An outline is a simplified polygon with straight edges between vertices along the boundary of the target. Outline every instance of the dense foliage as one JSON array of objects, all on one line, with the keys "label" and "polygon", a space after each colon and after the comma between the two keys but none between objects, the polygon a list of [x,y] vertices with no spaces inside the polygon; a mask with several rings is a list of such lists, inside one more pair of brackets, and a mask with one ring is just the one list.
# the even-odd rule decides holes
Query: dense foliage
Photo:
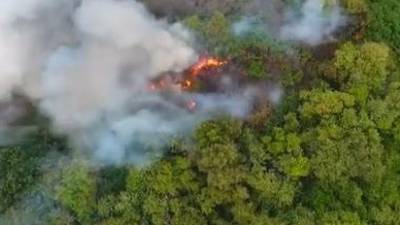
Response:
[{"label": "dense foliage", "polygon": [[382,41],[387,43],[398,51],[399,51],[400,47],[400,24],[396,21],[400,21],[400,14],[398,13],[400,10],[400,2],[396,0],[387,0],[383,1],[375,0],[368,0],[370,4],[369,5],[369,17],[368,30],[367,34],[370,39],[377,41]]},{"label": "dense foliage", "polygon": [[[400,2],[396,0],[342,0],[344,6],[367,27],[362,39],[339,40],[331,57],[324,59],[317,58],[313,52],[319,50],[297,47],[299,59],[294,59],[281,50],[288,47],[257,31],[244,36],[235,36],[230,29],[232,21],[229,15],[220,13],[197,15],[184,18],[184,23],[189,26],[210,53],[230,58],[250,79],[269,79],[281,82],[287,94],[281,103],[272,107],[268,105],[260,106],[245,120],[220,117],[200,124],[188,142],[177,140],[170,145],[167,152],[148,167],[138,168],[129,165],[99,168],[70,152],[63,139],[53,137],[42,129],[24,143],[4,147],[0,152],[0,216],[0,224],[83,225],[203,225],[399,225],[400,221],[400,68],[397,51],[400,47]],[[55,159],[50,164],[47,159],[55,154]],[[278,78],[272,74],[281,74]]]}]

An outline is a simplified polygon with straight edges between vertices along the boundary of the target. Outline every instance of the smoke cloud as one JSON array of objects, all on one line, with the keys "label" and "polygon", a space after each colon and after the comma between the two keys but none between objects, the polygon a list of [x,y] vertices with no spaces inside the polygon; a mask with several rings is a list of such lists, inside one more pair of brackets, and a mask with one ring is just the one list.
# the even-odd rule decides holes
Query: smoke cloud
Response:
[{"label": "smoke cloud", "polygon": [[[243,35],[258,29],[263,29],[272,36],[280,40],[298,42],[312,45],[316,45],[328,41],[333,40],[334,32],[345,25],[346,21],[346,17],[343,12],[337,1],[328,2],[323,0],[307,0],[297,1],[298,4],[283,5],[281,1],[272,0],[260,1],[256,0],[249,4],[248,12],[251,12],[252,17],[245,17],[233,24],[232,30],[237,35]],[[254,15],[259,15],[260,18],[254,17]],[[266,12],[260,12],[260,10],[266,10]]]},{"label": "smoke cloud", "polygon": [[326,1],[320,0],[306,0],[301,7],[300,12],[297,13],[295,10],[291,10],[286,14],[287,22],[282,28],[280,33],[280,37],[285,40],[298,41],[313,45],[318,44],[332,37],[333,32],[345,24],[345,18],[342,13],[341,9],[337,3],[331,5],[327,5]]},{"label": "smoke cloud", "polygon": [[[181,93],[177,95],[165,93],[149,92],[148,83],[165,72],[179,73],[196,61],[198,56],[188,43],[192,42],[191,34],[180,24],[169,24],[165,21],[157,19],[147,11],[143,4],[133,0],[2,0],[0,4],[0,103],[12,102],[14,93],[22,94],[30,99],[42,113],[50,118],[55,131],[61,134],[66,134],[77,149],[84,150],[96,159],[106,163],[119,163],[132,162],[143,165],[148,162],[149,155],[158,154],[150,149],[160,149],[171,137],[186,133],[200,121],[205,120],[216,114],[227,113],[233,116],[242,117],[248,113],[257,91],[252,88],[242,88],[214,93]],[[322,42],[344,23],[344,17],[338,5],[325,6],[322,0],[305,0],[297,10],[291,8],[287,11],[280,1],[270,0],[274,5],[267,8],[278,15],[268,25],[273,33],[278,33],[281,39],[308,43],[313,45]],[[260,21],[253,18],[247,18],[233,26],[234,32],[239,35],[257,26]],[[271,90],[269,94],[273,102],[279,102],[281,90]],[[197,103],[195,112],[189,110],[184,106],[189,100]],[[14,108],[10,108],[8,112],[0,113],[1,118],[12,118]],[[3,133],[9,133],[7,125],[2,125]],[[253,6],[265,1],[252,1]]]},{"label": "smoke cloud", "polygon": [[[193,49],[187,44],[191,39],[190,33],[180,24],[168,24],[164,21],[158,20],[148,12],[142,4],[132,0],[17,0],[0,1],[0,101],[8,101],[14,92],[22,93],[36,103],[41,112],[49,117],[56,132],[69,135],[72,143],[79,149],[85,150],[97,160],[107,163],[121,163],[132,162],[141,166],[148,162],[149,149],[161,148],[169,138],[192,129],[197,122],[204,120],[217,113],[228,113],[234,116],[243,116],[248,112],[251,96],[244,89],[241,93],[209,94],[197,94],[183,93],[178,96],[149,92],[147,83],[165,71],[180,72],[198,59]],[[196,112],[189,112],[182,104],[189,100],[194,100],[199,104]]]}]

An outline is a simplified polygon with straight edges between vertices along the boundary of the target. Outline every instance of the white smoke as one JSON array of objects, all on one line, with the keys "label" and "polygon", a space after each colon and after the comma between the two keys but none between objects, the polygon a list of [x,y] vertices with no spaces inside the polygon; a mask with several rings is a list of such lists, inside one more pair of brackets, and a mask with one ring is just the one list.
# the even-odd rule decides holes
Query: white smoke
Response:
[{"label": "white smoke", "polygon": [[[119,163],[132,162],[144,165],[147,161],[148,148],[160,148],[169,137],[191,129],[197,122],[206,119],[215,112],[226,112],[236,116],[244,116],[247,112],[249,103],[247,94],[227,95],[193,95],[184,93],[178,97],[169,97],[147,91],[147,86],[150,81],[161,73],[168,71],[178,72],[186,68],[197,59],[196,53],[187,44],[190,40],[190,34],[179,24],[170,25],[155,18],[147,12],[143,5],[135,1],[125,0],[4,0],[0,2],[0,101],[8,100],[13,92],[21,92],[38,104],[40,110],[50,118],[56,131],[69,136],[73,144],[80,149],[87,149],[95,158],[108,163]],[[199,109],[193,114],[179,104],[193,98],[199,103]]]},{"label": "white smoke", "polygon": [[332,39],[332,34],[339,28],[345,24],[345,17],[342,12],[342,10],[336,2],[332,5],[327,5],[326,1],[322,0],[306,0],[301,7],[299,14],[294,10],[290,10],[287,14],[287,23],[281,28],[280,37],[285,40],[304,42],[311,45],[315,45],[325,41],[328,39]]},{"label": "white smoke", "polygon": [[259,25],[254,17],[243,17],[238,21],[232,24],[232,31],[234,35],[240,36],[245,35],[252,31],[256,29],[258,25]]},{"label": "white smoke", "polygon": [[[292,4],[284,10],[277,10],[280,8],[284,8],[281,1],[271,0],[266,0],[261,2],[257,1],[252,2],[259,8],[254,6],[256,11],[250,16],[245,16],[233,24],[232,31],[235,35],[241,36],[261,29],[271,36],[286,41],[291,41],[305,43],[311,45],[317,45],[324,42],[333,40],[335,31],[346,24],[346,17],[338,2],[332,0],[329,4],[324,0],[301,0],[295,5]],[[266,18],[259,20],[253,15],[258,15]],[[268,11],[267,15],[259,11],[264,9]],[[273,14],[273,18],[268,14]]]}]

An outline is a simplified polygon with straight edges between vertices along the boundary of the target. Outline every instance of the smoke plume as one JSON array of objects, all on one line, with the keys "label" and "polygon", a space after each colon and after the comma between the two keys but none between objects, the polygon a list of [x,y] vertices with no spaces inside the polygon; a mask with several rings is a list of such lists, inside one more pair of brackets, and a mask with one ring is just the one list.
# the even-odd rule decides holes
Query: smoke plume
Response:
[{"label": "smoke plume", "polygon": [[290,41],[303,43],[311,45],[316,45],[328,41],[333,40],[335,31],[344,26],[346,22],[346,17],[343,12],[337,1],[328,2],[324,0],[306,0],[296,1],[297,4],[284,5],[282,1],[272,0],[255,0],[249,3],[247,11],[252,16],[246,16],[232,25],[232,29],[235,35],[243,35],[253,31],[262,29],[275,38],[285,41]]},{"label": "smoke plume", "polygon": [[289,10],[286,16],[287,22],[281,29],[280,36],[282,39],[287,40],[298,41],[313,45],[318,44],[332,37],[333,32],[345,24],[345,17],[343,16],[341,8],[337,4],[329,5],[324,0],[306,0],[301,7],[300,12],[296,12],[296,10]]},{"label": "smoke plume", "polygon": [[[211,114],[224,112],[240,117],[247,113],[249,96],[245,92],[232,94],[196,94],[182,93],[179,97],[150,92],[147,88],[149,82],[163,72],[180,72],[198,59],[193,49],[187,45],[191,38],[190,33],[180,24],[168,24],[157,19],[149,13],[141,3],[129,0],[6,0],[0,2],[0,101],[9,101],[14,92],[23,93],[39,106],[40,111],[49,117],[56,132],[68,135],[75,146],[82,150],[86,150],[98,160],[108,163],[117,163],[132,162],[139,164],[145,164],[149,148],[160,148],[168,138],[191,129],[197,122],[209,118]],[[193,98],[198,104],[197,112],[190,112],[179,103]]]},{"label": "smoke plume", "polygon": [[[84,150],[97,159],[107,163],[117,163],[132,162],[139,164],[147,163],[148,154],[155,154],[148,149],[160,149],[170,137],[182,134],[190,130],[200,121],[207,119],[216,114],[227,113],[233,116],[245,116],[251,107],[252,101],[258,90],[244,87],[213,93],[190,93],[183,91],[179,95],[149,91],[147,84],[165,72],[180,73],[198,59],[196,52],[187,44],[193,41],[190,33],[180,24],[169,24],[165,21],[156,18],[146,10],[143,4],[136,1],[128,0],[0,0],[0,103],[12,102],[15,93],[25,95],[45,115],[49,117],[55,131],[68,136],[76,149]],[[288,11],[280,1],[269,0],[274,4],[267,9],[276,14],[268,25],[271,32],[279,34],[279,38],[313,44],[320,43],[332,34],[345,20],[338,5],[325,6],[322,0],[305,0],[296,11],[292,6]],[[246,33],[261,21],[248,18],[233,26],[236,34]],[[273,91],[269,95],[276,103],[281,95],[280,91]],[[196,110],[192,111],[183,106],[188,102],[196,105]],[[10,113],[0,114],[1,118],[11,118]],[[247,4],[257,5],[264,1],[255,1]],[[0,127],[7,129],[6,124]]]}]

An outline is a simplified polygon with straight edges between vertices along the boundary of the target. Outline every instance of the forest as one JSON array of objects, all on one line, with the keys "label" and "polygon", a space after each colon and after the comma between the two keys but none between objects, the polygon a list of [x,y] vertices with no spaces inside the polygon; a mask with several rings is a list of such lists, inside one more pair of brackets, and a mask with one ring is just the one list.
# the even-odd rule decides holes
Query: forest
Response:
[{"label": "forest", "polygon": [[[78,11],[76,22],[84,34],[77,41],[59,37],[57,28],[47,36],[32,32],[33,28],[56,27],[64,14],[64,9],[50,14],[54,19],[44,25],[27,12],[22,19],[32,21],[15,29],[23,32],[15,48],[8,44],[12,37],[9,17],[22,16],[10,5],[0,5],[0,32],[0,52],[16,51],[10,55],[0,54],[1,68],[20,52],[32,51],[22,63],[29,64],[29,74],[38,73],[44,81],[46,97],[36,97],[20,85],[12,88],[12,94],[4,99],[6,68],[0,70],[0,109],[11,103],[21,105],[24,112],[11,122],[0,112],[0,225],[400,225],[400,1],[396,0],[153,0],[94,0],[83,2],[114,4],[104,8],[100,6]],[[128,95],[119,86],[116,94],[106,73],[113,73],[115,64],[133,74],[171,71],[180,68],[170,74],[151,78],[153,93]],[[32,40],[43,38],[46,48],[69,42],[81,52],[62,50],[54,54],[63,62],[74,63],[74,59],[64,59],[62,55],[74,55],[83,64],[96,66],[60,66],[56,63],[44,72],[39,72],[43,66],[35,62],[51,53],[39,54],[41,44],[29,46],[23,28],[34,34]],[[195,53],[221,61],[204,69],[200,78],[192,78],[197,65],[194,60],[179,67],[178,63],[191,54],[182,43],[170,49],[175,36],[190,37],[188,43]],[[142,27],[131,34],[126,30],[133,29],[127,21],[131,15],[110,12],[125,3],[121,8],[129,9],[131,4],[137,5],[136,24],[148,17],[155,28]],[[156,54],[169,63],[168,67],[157,70],[151,65],[132,70],[133,61],[144,64],[154,57],[150,54],[143,59],[137,56],[143,52],[166,47],[167,51]],[[181,78],[186,86],[175,97],[163,84]],[[115,124],[112,134],[130,142],[124,148],[108,139],[107,122]],[[64,77],[51,77],[52,70],[64,74],[90,74],[86,79],[83,75],[72,81]],[[107,107],[99,117],[92,117],[91,107],[108,103]],[[226,79],[217,74],[227,74],[231,83],[226,96],[220,87]],[[137,116],[122,123],[128,103]],[[124,85],[143,83],[141,79],[122,76]],[[17,8],[47,1],[17,0]],[[62,85],[50,86],[60,80],[74,89],[66,91]],[[142,113],[136,107],[149,107],[157,113]],[[167,31],[158,31],[166,24],[180,24]],[[153,45],[141,40],[133,47],[132,41],[143,37],[144,41],[154,38]],[[321,11],[315,27],[313,9]],[[92,103],[86,105],[93,93],[100,93]],[[132,132],[121,133],[132,123],[135,128]],[[74,0],[74,8],[83,7],[81,0]],[[75,28],[66,26],[61,29],[72,34]],[[92,74],[105,79],[93,82]],[[86,137],[92,145],[80,145]],[[172,109],[161,108],[174,101]],[[182,79],[180,73],[185,69],[189,72]],[[159,119],[161,109],[164,115],[169,119]],[[105,129],[106,136],[94,134]],[[98,151],[90,150],[93,145],[100,146]],[[91,20],[91,14],[103,18]],[[287,13],[298,19],[287,19]],[[57,37],[57,43],[46,39]],[[164,95],[155,101],[153,95]],[[83,99],[75,104],[74,97]]]}]

